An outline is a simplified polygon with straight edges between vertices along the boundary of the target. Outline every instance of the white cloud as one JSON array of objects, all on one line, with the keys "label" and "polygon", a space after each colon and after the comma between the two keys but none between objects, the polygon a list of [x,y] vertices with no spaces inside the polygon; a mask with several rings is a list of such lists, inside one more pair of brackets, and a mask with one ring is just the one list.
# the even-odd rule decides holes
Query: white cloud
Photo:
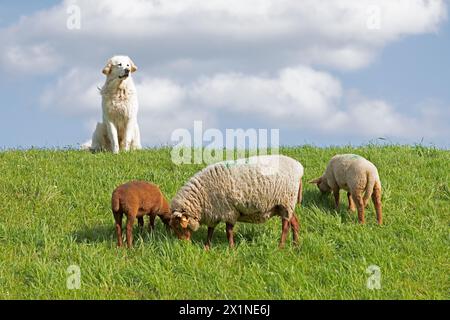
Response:
[{"label": "white cloud", "polygon": [[369,137],[373,138],[391,136],[400,137],[402,138],[414,136],[418,131],[418,121],[407,116],[397,113],[389,104],[384,101],[378,100],[362,99],[362,100],[349,106],[343,122],[341,128],[347,132],[352,132],[363,137]]},{"label": "white cloud", "polygon": [[[385,101],[367,98],[349,89],[343,89],[341,83],[330,74],[304,66],[280,70],[276,76],[258,76],[235,73],[217,74],[210,77],[201,77],[190,82],[178,83],[170,79],[145,77],[137,82],[140,106],[139,120],[142,133],[142,139],[145,144],[158,144],[169,143],[171,133],[178,128],[192,129],[194,120],[203,120],[206,127],[236,128],[235,123],[221,117],[224,113],[233,119],[248,119],[248,128],[257,123],[263,128],[278,128],[292,130],[298,129],[316,134],[346,137],[352,135],[364,139],[373,139],[379,137],[396,137],[401,138],[434,137],[433,123],[425,120],[435,115],[438,110],[426,117],[422,114],[415,117],[406,116],[399,113]],[[72,70],[57,82],[56,87],[44,93],[41,101],[59,113],[82,116],[92,127],[93,119],[100,120],[100,101],[95,82],[87,76],[94,72],[76,70]],[[69,83],[75,84],[72,88]]]},{"label": "white cloud", "polygon": [[141,105],[145,106],[144,111],[150,113],[160,112],[169,109],[177,108],[181,107],[186,97],[186,93],[184,89],[167,79],[161,79],[153,78],[155,79],[144,78],[137,86],[139,96]]},{"label": "white cloud", "polygon": [[62,65],[62,60],[48,43],[25,46],[12,45],[4,49],[3,53],[0,57],[0,66],[9,72],[18,74],[22,73],[27,74],[35,74],[50,73],[58,69]]},{"label": "white cloud", "polygon": [[[163,63],[169,65],[177,61],[217,61],[221,64],[226,63],[232,71],[243,65],[250,66],[259,71],[274,70],[291,65],[308,64],[331,66],[342,69],[353,69],[367,66],[382,48],[400,36],[434,32],[446,18],[446,7],[443,0],[343,0],[327,1],[305,0],[301,1],[285,0],[177,0],[131,1],[107,0],[92,1],[84,0],[73,1],[67,0],[52,8],[23,18],[16,24],[0,31],[5,49],[1,54],[5,55],[12,50],[34,57],[41,54],[25,49],[45,43],[51,43],[47,49],[62,60],[66,66],[72,67],[73,61],[95,65],[112,54],[111,50],[132,52],[149,68],[156,68]],[[67,7],[73,3],[79,4],[81,11],[81,30],[70,30],[66,29]],[[369,9],[375,5],[380,15],[374,19],[379,21],[379,28],[368,28],[368,21],[374,20],[373,13]],[[23,63],[26,70],[27,59],[18,59],[17,63]]]},{"label": "white cloud", "polygon": [[305,121],[317,117],[323,117],[334,103],[334,99],[341,97],[341,87],[339,82],[327,73],[316,71],[308,67],[288,68],[280,71],[277,77],[251,76],[235,73],[215,75],[211,77],[203,77],[196,81],[189,90],[192,99],[202,105],[212,108],[219,108],[238,114],[245,112],[258,117],[268,115],[273,119],[291,117]]},{"label": "white cloud", "polygon": [[[345,88],[338,79],[324,69],[354,70],[368,66],[384,47],[404,36],[435,32],[446,19],[447,8],[444,0],[342,0],[328,1],[306,0],[152,0],[97,0],[65,0],[56,6],[22,18],[15,24],[0,30],[3,48],[0,54],[0,70],[31,78],[33,74],[52,73],[60,78],[54,83],[50,83],[39,99],[44,110],[80,118],[90,128],[101,116],[100,98],[97,88],[103,80],[100,72],[107,58],[116,53],[130,55],[139,67],[136,79],[140,102],[140,118],[143,141],[147,144],[168,143],[172,130],[180,127],[191,128],[194,120],[204,120],[208,127],[236,127],[235,119],[248,126],[258,125],[325,135],[375,138],[386,135],[399,137],[434,136],[445,131],[446,126],[432,126],[438,111],[406,115],[399,113],[393,105],[379,98],[370,98],[353,94],[353,88]],[[67,7],[75,2],[81,8],[81,30],[66,29]],[[367,26],[374,20],[379,23],[375,29]],[[373,6],[380,15],[374,17]]]},{"label": "white cloud", "polygon": [[74,116],[81,116],[81,117],[95,113],[101,114],[101,97],[98,89],[101,85],[96,83],[95,73],[90,69],[72,68],[63,77],[59,78],[55,84],[51,84],[45,89],[40,98],[40,104],[45,109],[51,109],[62,112],[67,115]]}]

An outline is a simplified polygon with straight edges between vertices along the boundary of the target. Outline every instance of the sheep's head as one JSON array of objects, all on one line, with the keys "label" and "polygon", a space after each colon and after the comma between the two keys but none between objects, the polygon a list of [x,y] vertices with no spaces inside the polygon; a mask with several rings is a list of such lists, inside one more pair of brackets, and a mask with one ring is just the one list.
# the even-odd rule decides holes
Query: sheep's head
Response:
[{"label": "sheep's head", "polygon": [[318,188],[321,192],[323,194],[328,193],[332,190],[331,189],[328,185],[326,179],[322,178],[324,177],[321,177],[314,179],[308,182],[310,183],[313,184],[316,184]]},{"label": "sheep's head", "polygon": [[193,231],[197,231],[199,227],[199,223],[197,219],[189,216],[184,212],[174,210],[172,214],[170,221],[170,226],[175,232],[179,239],[184,240],[190,240],[192,230]]}]

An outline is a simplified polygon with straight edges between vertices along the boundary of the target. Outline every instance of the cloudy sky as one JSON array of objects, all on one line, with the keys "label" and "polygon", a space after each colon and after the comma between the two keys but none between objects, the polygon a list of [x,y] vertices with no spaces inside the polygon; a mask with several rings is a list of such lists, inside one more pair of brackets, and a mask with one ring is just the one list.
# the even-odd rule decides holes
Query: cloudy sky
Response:
[{"label": "cloudy sky", "polygon": [[[194,120],[202,120],[204,128],[280,129],[281,145],[295,145],[309,143],[318,145],[361,144],[383,138],[392,143],[423,143],[450,148],[450,26],[448,20],[448,6],[445,0],[245,0],[132,0],[126,1],[112,0],[20,1],[5,0],[0,3],[0,82],[1,106],[0,147],[56,147],[75,146],[89,139],[97,121],[101,119],[101,100],[97,89],[105,82],[101,71],[107,59],[114,54],[130,55],[139,68],[135,76],[140,102],[139,122],[144,145],[149,146],[171,143],[171,133],[178,128],[192,129]],[[82,13],[80,29],[66,27],[74,3]]]}]

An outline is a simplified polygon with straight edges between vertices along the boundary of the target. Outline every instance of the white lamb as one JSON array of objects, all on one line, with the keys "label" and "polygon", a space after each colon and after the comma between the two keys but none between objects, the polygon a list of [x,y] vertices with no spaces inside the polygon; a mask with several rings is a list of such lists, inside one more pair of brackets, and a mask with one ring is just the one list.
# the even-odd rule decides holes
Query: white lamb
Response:
[{"label": "white lamb", "polygon": [[210,165],[193,176],[178,192],[171,202],[172,217],[170,224],[180,239],[190,239],[191,232],[198,230],[200,224],[208,225],[208,233],[205,248],[209,248],[215,226],[221,222],[226,222],[226,232],[230,247],[234,247],[233,228],[237,221],[253,223],[263,223],[273,216],[280,216],[282,221],[282,232],[279,246],[283,248],[290,225],[292,229],[294,243],[298,243],[298,233],[299,225],[294,211],[297,203],[301,204],[303,167],[299,162],[289,157],[280,155],[267,155],[247,158],[234,161],[226,161]]},{"label": "white lamb", "polygon": [[378,224],[382,225],[381,184],[377,169],[374,164],[359,155],[349,154],[335,155],[330,161],[323,175],[320,177],[309,182],[316,184],[322,193],[326,193],[332,191],[334,195],[336,209],[339,205],[339,190],[343,189],[347,191],[349,210],[354,211],[355,202],[357,207],[359,223],[364,224],[365,220],[364,214],[364,210],[371,196],[376,210]]}]

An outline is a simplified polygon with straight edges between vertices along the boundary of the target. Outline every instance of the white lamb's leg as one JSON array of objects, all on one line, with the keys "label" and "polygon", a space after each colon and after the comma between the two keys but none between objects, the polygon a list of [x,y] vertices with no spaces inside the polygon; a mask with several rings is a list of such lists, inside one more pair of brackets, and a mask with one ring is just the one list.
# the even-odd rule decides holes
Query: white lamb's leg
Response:
[{"label": "white lamb's leg", "polygon": [[116,154],[119,153],[119,145],[117,128],[115,126],[111,121],[107,121],[109,122],[105,123],[108,135],[109,140],[110,140],[112,152]]}]

